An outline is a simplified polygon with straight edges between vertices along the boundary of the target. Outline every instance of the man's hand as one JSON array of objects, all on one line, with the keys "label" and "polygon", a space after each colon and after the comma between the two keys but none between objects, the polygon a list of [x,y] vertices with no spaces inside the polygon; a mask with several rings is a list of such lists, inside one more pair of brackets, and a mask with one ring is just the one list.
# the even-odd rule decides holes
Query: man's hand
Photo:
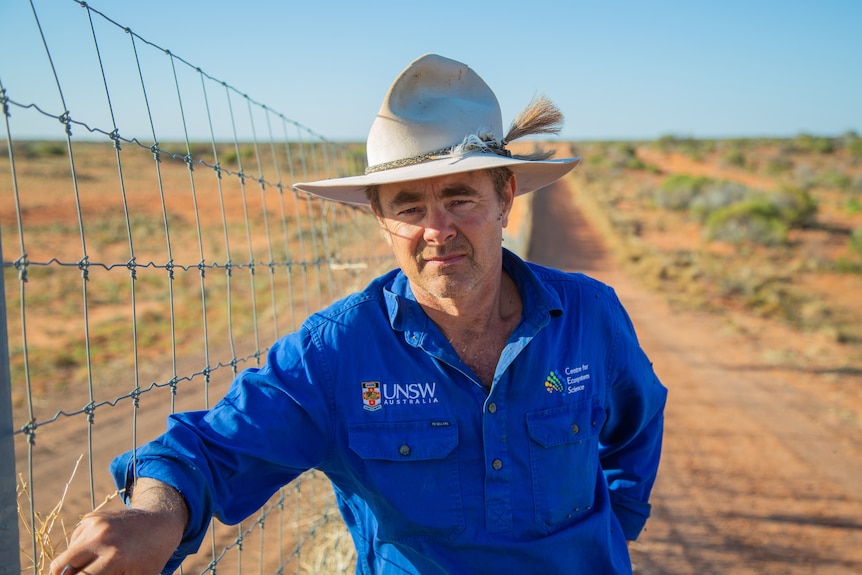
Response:
[{"label": "man's hand", "polygon": [[51,575],[70,575],[84,572],[88,575],[156,575],[161,571],[180,542],[188,519],[188,512],[184,499],[174,488],[155,480],[140,478],[134,490],[131,508],[122,510],[96,511],[85,516],[72,533],[68,548],[51,563]]}]

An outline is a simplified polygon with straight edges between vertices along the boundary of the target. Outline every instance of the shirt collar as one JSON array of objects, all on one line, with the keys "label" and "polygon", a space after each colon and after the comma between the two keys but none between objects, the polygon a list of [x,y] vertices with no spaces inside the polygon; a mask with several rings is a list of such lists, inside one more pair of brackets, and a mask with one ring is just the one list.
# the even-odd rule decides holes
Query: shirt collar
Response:
[{"label": "shirt collar", "polygon": [[[530,266],[515,254],[503,248],[503,267],[515,281],[522,299],[523,310],[522,315],[523,321],[532,323],[537,327],[543,327],[549,323],[551,316],[557,316],[563,312],[561,302],[558,294],[544,285]],[[384,293],[391,326],[396,331],[425,332],[429,319],[416,300],[409,282],[405,274],[399,271],[384,287]]]}]

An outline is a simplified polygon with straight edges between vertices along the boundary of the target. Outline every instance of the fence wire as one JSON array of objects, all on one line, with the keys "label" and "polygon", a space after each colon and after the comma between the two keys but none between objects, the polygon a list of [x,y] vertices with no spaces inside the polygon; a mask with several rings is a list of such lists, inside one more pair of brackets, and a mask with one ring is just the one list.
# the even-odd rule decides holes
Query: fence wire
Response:
[{"label": "fence wire", "polygon": [[[376,223],[366,210],[326,201],[293,190],[293,182],[358,173],[364,169],[364,151],[360,146],[335,143],[148,40],[83,1],[30,2],[27,21],[13,23],[31,30],[40,45],[45,64],[29,66],[27,75],[7,79],[4,63],[19,58],[38,59],[27,51],[4,54],[0,67],[0,92],[6,144],[0,165],[0,233],[5,297],[0,300],[8,327],[8,354],[1,353],[0,441],[13,447],[0,465],[18,472],[1,474],[0,518],[19,517],[17,539],[0,548],[1,573],[45,573],[52,557],[66,546],[66,538],[81,515],[102,505],[120,505],[106,470],[111,457],[157,436],[167,413],[209,407],[242,368],[259,365],[271,342],[294,329],[313,310],[362,285],[393,262],[379,241]],[[351,552],[324,478],[308,473],[276,495],[263,509],[237,527],[213,524],[206,548],[183,564],[182,573],[293,573],[346,571]],[[65,71],[59,59],[74,58],[74,82],[60,81]],[[51,124],[53,137],[32,139],[33,127]],[[63,21],[63,33],[52,34],[42,20]],[[99,114],[89,114],[97,101]]]}]

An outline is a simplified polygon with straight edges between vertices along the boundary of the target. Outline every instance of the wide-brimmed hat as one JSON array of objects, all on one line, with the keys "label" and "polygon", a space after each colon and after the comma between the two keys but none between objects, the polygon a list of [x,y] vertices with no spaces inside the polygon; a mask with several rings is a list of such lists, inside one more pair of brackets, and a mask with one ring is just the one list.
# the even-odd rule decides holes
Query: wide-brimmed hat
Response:
[{"label": "wide-brimmed hat", "polygon": [[547,155],[517,156],[508,151],[507,144],[513,139],[534,133],[558,133],[563,115],[546,99],[535,102],[516,119],[508,133],[504,134],[499,102],[490,87],[466,64],[434,54],[427,54],[413,61],[392,84],[370,129],[367,141],[368,167],[363,175],[294,184],[296,188],[330,199],[357,204],[368,204],[365,191],[369,186],[416,180],[490,168],[507,167],[516,175],[519,194],[537,190],[562,177],[579,163],[580,158],[546,159]]}]

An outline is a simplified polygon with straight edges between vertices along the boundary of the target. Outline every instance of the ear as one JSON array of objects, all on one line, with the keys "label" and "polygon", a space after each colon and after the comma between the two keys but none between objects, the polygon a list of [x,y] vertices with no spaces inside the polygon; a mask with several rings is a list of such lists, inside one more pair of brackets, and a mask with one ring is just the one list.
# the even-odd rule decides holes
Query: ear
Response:
[{"label": "ear", "polygon": [[511,212],[517,188],[517,183],[516,176],[512,173],[503,191],[501,199],[501,213],[502,227],[506,228],[508,224],[508,219]]}]

